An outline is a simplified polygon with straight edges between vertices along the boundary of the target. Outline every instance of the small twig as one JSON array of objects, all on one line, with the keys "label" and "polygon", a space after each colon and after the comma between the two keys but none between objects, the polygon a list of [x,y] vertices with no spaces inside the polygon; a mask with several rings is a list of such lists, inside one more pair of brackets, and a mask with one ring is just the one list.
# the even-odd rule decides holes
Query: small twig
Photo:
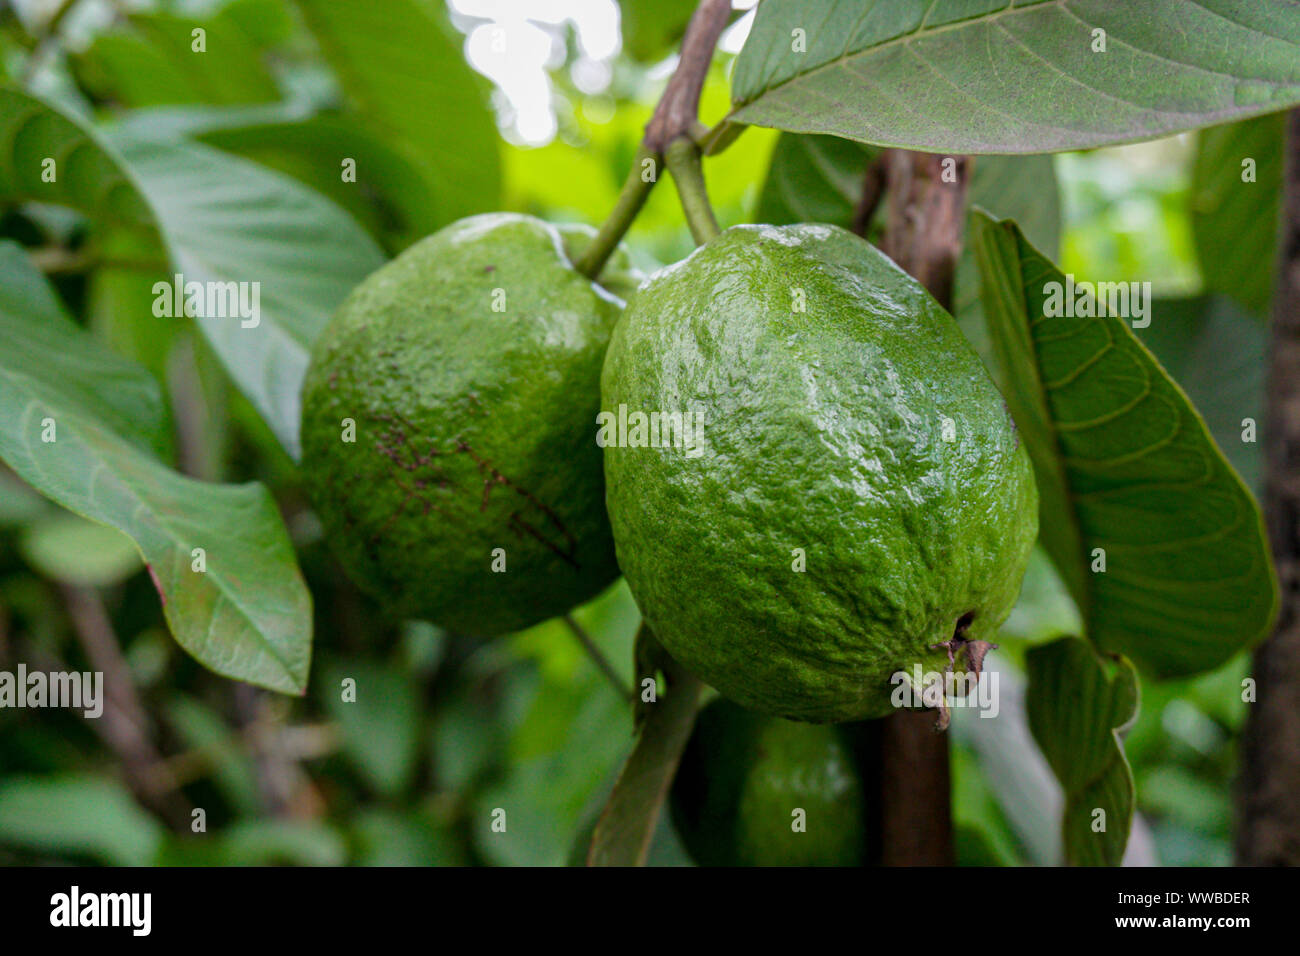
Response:
[{"label": "small twig", "polygon": [[57,246],[46,246],[30,250],[29,255],[34,266],[47,275],[80,274],[99,268],[114,268],[138,271],[164,272],[168,267],[163,259],[149,258],[130,259],[107,257],[91,250],[70,250]]},{"label": "small twig", "polygon": [[240,719],[241,731],[249,740],[253,754],[259,792],[265,811],[275,817],[287,819],[310,818],[321,814],[325,807],[324,800],[289,752],[285,739],[283,722],[270,705],[266,692],[245,683],[235,683],[234,688],[235,707]]},{"label": "small twig", "polygon": [[571,614],[564,614],[563,619],[583,648],[588,656],[621,698],[631,702],[634,697],[633,691],[625,685],[607,658],[594,642],[586,630],[575,620]]},{"label": "small twig", "polygon": [[[225,738],[187,750],[167,758],[165,762],[173,778],[182,786],[203,778],[216,768],[224,752],[233,744],[252,753],[263,731],[261,727],[249,726],[235,730],[230,738]],[[298,760],[320,759],[338,751],[341,741],[337,727],[332,724],[284,727],[285,752],[292,758]]]},{"label": "small twig", "polygon": [[150,736],[148,719],[107,612],[99,596],[93,589],[69,585],[60,585],[73,627],[92,670],[103,674],[105,699],[101,717],[89,723],[121,761],[129,785],[140,800],[178,830],[187,827],[192,806],[179,794],[179,784],[172,776]]},{"label": "small twig", "polygon": [[653,171],[648,177],[643,169],[646,160],[657,163],[657,155],[653,152],[642,148],[636,158],[618,198],[614,209],[601,227],[597,235],[574,264],[575,269],[593,280],[597,278],[620,241],[626,233],[644,205],[657,179]]}]

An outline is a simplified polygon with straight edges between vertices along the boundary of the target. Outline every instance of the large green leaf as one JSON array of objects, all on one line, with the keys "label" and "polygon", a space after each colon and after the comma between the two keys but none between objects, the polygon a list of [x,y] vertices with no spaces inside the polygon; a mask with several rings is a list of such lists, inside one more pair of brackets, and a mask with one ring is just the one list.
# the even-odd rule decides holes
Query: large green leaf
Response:
[{"label": "large green leaf", "polygon": [[[1267,327],[1226,296],[1214,295],[1154,300],[1150,327],[1135,332],[1183,389],[1206,422],[1212,436],[1238,474],[1257,495],[1262,489],[1262,427],[1265,397]],[[1253,432],[1246,427],[1247,419],[1255,425]]]},{"label": "large green leaf", "polygon": [[[0,197],[69,205],[113,233],[120,225],[157,233],[173,267],[188,283],[257,283],[261,311],[256,326],[245,327],[239,318],[201,317],[195,320],[230,374],[292,456],[298,455],[299,391],[311,342],[352,287],[384,261],[379,248],[351,218],[324,198],[278,173],[202,145],[146,136],[131,125],[112,131],[108,142],[40,100],[14,90],[0,88]],[[57,159],[57,181],[45,184],[40,177],[45,157]]]},{"label": "large green leaf", "polygon": [[[452,221],[451,211],[440,200],[426,171],[350,115],[321,115],[290,121],[257,123],[209,130],[198,137],[210,145],[238,154],[297,179],[337,203],[395,253]],[[339,172],[344,158],[356,161],[356,182],[344,182]]]},{"label": "large green leaf", "polygon": [[[210,19],[200,20],[164,12],[136,13],[116,27],[98,34],[90,47],[73,58],[73,66],[81,82],[97,99],[114,101],[122,105],[136,107],[182,103],[245,103],[273,101],[278,95],[277,83],[262,58],[259,40],[267,37],[250,34],[250,27],[279,17],[278,36],[288,27],[280,4],[242,1],[237,7],[220,10]],[[204,30],[203,51],[195,50],[194,30]]]},{"label": "large green leaf", "polygon": [[[1300,101],[1300,6],[1278,0],[1145,0],[1139,4],[1105,0],[851,0],[763,0],[734,72],[731,121],[801,132],[829,133],[865,142],[941,152],[984,153],[1050,152],[1146,139],[1277,110]],[[1105,52],[1094,52],[1094,30],[1105,30]]]},{"label": "large green leaf", "polygon": [[[151,451],[162,442],[163,412],[155,380],[145,371],[103,350],[63,314],[51,289],[17,245],[0,243],[0,364],[0,457],[31,485],[71,511],[124,532],[135,542],[162,597],[165,617],[179,644],[207,667],[221,674],[284,692],[300,693],[306,686],[311,643],[311,603],[275,503],[262,485],[220,486],[201,483],[170,471]],[[197,570],[195,549],[203,549],[204,568]]]},{"label": "large green leaf", "polygon": [[261,315],[253,327],[236,318],[200,317],[195,320],[231,375],[293,457],[297,457],[301,381],[308,362],[310,346],[348,292],[385,260],[377,245],[341,209],[282,175],[199,144],[141,138],[124,129],[110,136],[154,211],[174,269],[189,283],[258,283]]},{"label": "large green leaf", "polygon": [[[344,753],[375,790],[388,797],[399,796],[413,779],[420,748],[421,710],[415,681],[404,668],[384,661],[354,657],[327,667],[319,683],[319,691],[326,711],[339,723]],[[346,678],[354,681],[355,695],[344,699],[343,682]]]},{"label": "large green leaf", "polygon": [[1138,680],[1132,667],[1122,656],[1104,661],[1085,641],[1068,637],[1029,649],[1026,656],[1027,678],[1026,706],[1029,728],[1065,792],[1062,832],[1067,865],[1118,866],[1123,858],[1134,814],[1134,782],[1122,745],[1122,736],[1136,719],[1139,703]]},{"label": "large green leaf", "polygon": [[152,211],[121,164],[106,151],[91,132],[43,102],[13,88],[0,86],[0,199],[45,203],[71,207],[106,227],[148,232],[154,228]]},{"label": "large green leaf", "polygon": [[[1040,494],[1042,539],[1081,611],[1088,637],[1104,650],[1122,652],[1159,675],[1185,674],[1212,668],[1266,635],[1278,596],[1260,513],[1254,499],[1221,455],[1193,406],[1122,320],[1112,317],[1047,318],[1048,283],[1065,283],[1064,275],[1027,242],[1015,224],[975,213],[972,240],[979,263],[986,316],[1005,382],[1004,394],[1034,463]],[[1100,570],[1096,549],[1104,549],[1105,571]]]},{"label": "large green leaf", "polygon": [[1282,178],[1282,149],[1285,114],[1276,113],[1199,132],[1192,176],[1192,226],[1197,255],[1207,289],[1228,295],[1258,314],[1266,313],[1272,294],[1278,236],[1278,215]]},{"label": "large green leaf", "polygon": [[298,0],[298,6],[345,90],[365,121],[426,174],[444,222],[497,207],[500,189],[499,138],[478,80],[466,63],[460,48],[432,5],[410,0],[388,0],[384,3],[340,3],[335,0]]},{"label": "large green leaf", "polygon": [[[394,254],[449,222],[425,170],[363,122],[361,117],[348,113],[315,113],[302,105],[276,104],[272,106],[184,106],[132,111],[121,123],[146,139],[195,139],[289,175],[340,205]],[[344,160],[354,162],[355,181],[343,179]]]}]

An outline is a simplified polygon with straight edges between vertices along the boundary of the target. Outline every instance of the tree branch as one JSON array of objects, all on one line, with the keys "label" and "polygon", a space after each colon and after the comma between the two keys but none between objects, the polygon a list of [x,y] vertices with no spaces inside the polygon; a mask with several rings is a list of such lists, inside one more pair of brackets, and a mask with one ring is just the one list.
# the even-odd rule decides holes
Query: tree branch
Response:
[{"label": "tree branch", "polygon": [[659,155],[677,138],[695,136],[700,96],[719,37],[727,25],[731,10],[731,0],[702,0],[692,17],[685,34],[678,65],[646,128],[643,145]]},{"label": "tree branch", "polygon": [[103,674],[105,699],[102,716],[90,723],[122,763],[127,782],[139,800],[179,831],[187,828],[192,807],[179,792],[179,785],[150,737],[150,724],[107,612],[98,594],[89,588],[61,584],[62,593],[76,634],[92,670]]},{"label": "tree branch", "polygon": [[[893,260],[914,277],[948,310],[952,310],[952,282],[961,249],[965,218],[970,159],[891,149],[888,174],[890,188],[888,225],[883,241],[883,249]],[[944,182],[945,165],[951,160],[950,170],[956,181]]]},{"label": "tree branch", "polygon": [[1236,859],[1240,865],[1300,865],[1300,710],[1300,545],[1300,422],[1300,109],[1287,115],[1277,275],[1269,347],[1270,364],[1266,398],[1266,464],[1264,509],[1281,591],[1280,611],[1272,636],[1255,651],[1253,667],[1257,698],[1249,708],[1241,746],[1242,761],[1237,790],[1238,828],[1236,836]]},{"label": "tree branch", "polygon": [[[927,711],[902,710],[881,721],[879,771],[880,789],[881,863],[896,866],[949,866],[956,863],[951,818],[951,791],[948,735],[936,732],[934,715]],[[965,157],[949,157],[896,149],[888,151],[882,169],[889,186],[888,219],[882,243],[885,252],[918,281],[948,310],[952,309],[953,278],[962,243],[970,161]],[[945,166],[952,171],[954,181],[944,182]]]}]

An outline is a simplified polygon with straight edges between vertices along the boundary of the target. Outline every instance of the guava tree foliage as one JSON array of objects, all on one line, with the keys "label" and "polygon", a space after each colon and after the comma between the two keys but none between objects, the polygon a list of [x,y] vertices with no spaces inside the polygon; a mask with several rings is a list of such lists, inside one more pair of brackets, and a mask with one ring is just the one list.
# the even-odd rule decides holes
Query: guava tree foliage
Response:
[{"label": "guava tree foliage", "polygon": [[[1122,739],[1138,713],[1139,675],[1159,679],[1207,673],[1268,636],[1278,589],[1254,489],[1260,480],[1253,446],[1265,312],[1270,301],[1283,146],[1281,111],[1300,105],[1300,7],[1278,0],[974,0],[761,0],[730,78],[730,105],[710,128],[698,116],[718,37],[734,18],[728,2],[623,3],[624,42],[631,54],[652,61],[682,43],[676,69],[635,147],[616,156],[626,183],[597,231],[574,238],[528,225],[542,247],[564,240],[587,299],[596,280],[636,308],[621,244],[667,171],[692,238],[705,246],[721,231],[705,182],[713,163],[742,162],[763,129],[778,131],[749,222],[785,227],[825,222],[876,243],[950,311],[1000,391],[1037,485],[1037,538],[1076,607],[1080,630],[1028,651],[1025,720],[1064,794],[1060,830],[1064,862],[1118,865],[1127,845],[1136,797]],[[313,599],[300,569],[299,536],[264,483],[222,484],[183,422],[172,384],[179,327],[197,333],[188,376],[232,392],[274,473],[294,475],[302,457],[303,385],[317,340],[351,290],[423,236],[504,203],[502,155],[486,97],[438,3],[233,0],[201,20],[166,8],[132,14],[69,52],[64,86],[36,83],[37,70],[10,70],[0,89],[0,203],[44,229],[41,243],[13,235],[0,242],[0,458],[23,482],[69,511],[123,533],[138,549],[175,642],[213,673],[288,695],[305,694],[312,671]],[[1061,272],[1062,217],[1052,153],[1141,141],[1197,129],[1191,223],[1206,290],[1195,297],[1154,299],[1137,284]],[[627,762],[612,785],[599,771],[575,789],[578,805],[549,808],[567,827],[585,816],[578,856],[594,864],[645,863],[692,729],[703,685],[643,626],[634,643],[636,744],[601,744]],[[469,523],[494,500],[528,496],[463,442],[441,450],[467,475],[486,476],[482,500],[455,517]],[[978,674],[992,641],[962,622],[934,657]],[[567,545],[552,508],[529,498],[534,521],[517,529],[563,560]],[[410,785],[401,753],[364,769],[378,791]],[[372,683],[397,712],[417,708],[409,685],[385,672]],[[533,778],[505,782],[483,804],[506,806],[520,786],[547,787],[547,767],[531,763]],[[492,292],[494,263],[476,259],[464,288]],[[819,744],[842,759],[859,730],[848,724]],[[70,294],[52,260],[76,260],[87,279]],[[748,775],[744,787],[716,798],[735,815],[751,790],[770,799]],[[753,740],[797,740],[785,725],[747,728]],[[590,726],[628,709],[624,699],[581,716]],[[412,470],[400,506],[422,501],[423,475]],[[28,58],[56,37],[62,17],[38,30]],[[378,377],[402,345],[366,355]],[[510,745],[533,753],[544,720]],[[475,422],[479,394],[471,387],[458,414]],[[350,725],[346,708],[338,717],[358,740],[385,730]],[[687,766],[711,759],[706,744],[692,744]],[[329,395],[337,378],[320,374],[313,393]],[[907,235],[926,207],[944,211]],[[402,572],[418,588],[423,557]],[[368,539],[360,561],[387,553]],[[114,858],[141,863],[149,854],[133,849]],[[714,595],[718,621],[733,595]]]}]

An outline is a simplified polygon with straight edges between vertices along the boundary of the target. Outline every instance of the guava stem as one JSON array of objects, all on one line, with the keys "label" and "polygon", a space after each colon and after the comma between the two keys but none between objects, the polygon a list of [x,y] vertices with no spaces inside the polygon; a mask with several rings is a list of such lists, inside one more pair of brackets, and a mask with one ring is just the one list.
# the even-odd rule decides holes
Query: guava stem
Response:
[{"label": "guava stem", "polygon": [[639,152],[612,211],[591,243],[574,264],[575,270],[595,281],[644,205],[657,179],[658,155],[644,146]]},{"label": "guava stem", "polygon": [[665,155],[665,162],[673,178],[689,228],[696,243],[702,245],[719,234],[720,229],[707,194],[698,145],[689,137],[680,137],[668,145]]},{"label": "guava stem", "polygon": [[[595,239],[574,264],[576,270],[594,281],[640,211],[658,177],[658,166],[678,141],[685,140],[693,147],[696,186],[691,185],[696,212],[687,206],[681,178],[674,175],[692,233],[699,244],[718,232],[717,224],[709,207],[699,166],[699,152],[693,141],[700,135],[698,112],[700,96],[717,43],[731,16],[731,0],[701,0],[685,32],[678,65],[668,83],[645,130],[642,145],[614,208]],[[702,239],[698,229],[700,223],[712,225],[712,232]],[[703,212],[698,210],[701,199]]]}]

